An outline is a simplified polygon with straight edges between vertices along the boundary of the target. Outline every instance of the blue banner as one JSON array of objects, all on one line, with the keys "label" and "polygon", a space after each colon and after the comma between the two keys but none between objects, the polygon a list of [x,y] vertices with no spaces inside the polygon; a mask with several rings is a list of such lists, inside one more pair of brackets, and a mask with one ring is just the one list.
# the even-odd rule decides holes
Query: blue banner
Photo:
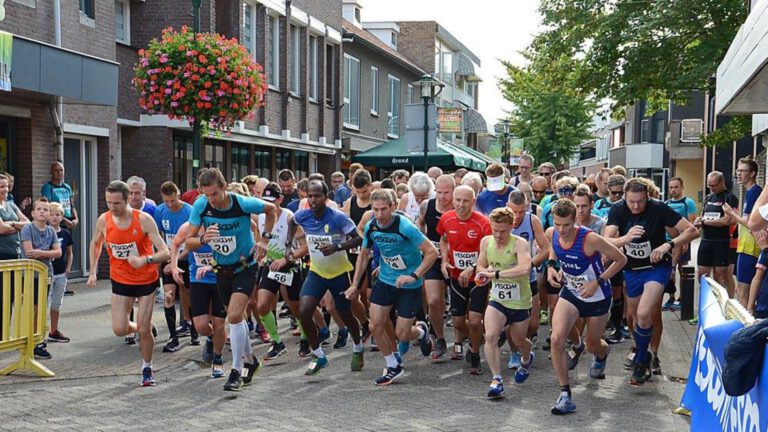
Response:
[{"label": "blue banner", "polygon": [[[764,363],[756,385],[746,394],[739,397],[733,397],[726,394],[722,381],[722,373],[724,358],[724,349],[731,335],[744,326],[739,320],[727,320],[707,280],[702,277],[700,286],[699,317],[699,325],[687,383],[680,406],[691,411],[691,431],[737,431],[756,432],[768,430],[768,367]],[[768,355],[764,358],[768,361]]]}]

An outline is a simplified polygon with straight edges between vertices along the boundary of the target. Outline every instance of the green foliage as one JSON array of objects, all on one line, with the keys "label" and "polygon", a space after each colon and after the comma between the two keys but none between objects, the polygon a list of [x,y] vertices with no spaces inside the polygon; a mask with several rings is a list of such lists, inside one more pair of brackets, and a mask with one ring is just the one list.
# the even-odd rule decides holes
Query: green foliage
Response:
[{"label": "green foliage", "polygon": [[734,116],[726,123],[721,127],[702,138],[701,146],[706,147],[730,147],[733,142],[741,139],[748,135],[751,135],[751,129],[752,123],[751,116]]}]

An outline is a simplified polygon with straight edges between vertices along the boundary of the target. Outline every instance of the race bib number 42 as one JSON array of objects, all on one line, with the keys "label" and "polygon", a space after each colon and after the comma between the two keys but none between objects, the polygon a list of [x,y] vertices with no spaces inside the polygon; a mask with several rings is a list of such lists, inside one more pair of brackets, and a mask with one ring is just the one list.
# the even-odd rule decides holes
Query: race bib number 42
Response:
[{"label": "race bib number 42", "polygon": [[237,247],[236,238],[235,236],[221,236],[211,240],[210,245],[214,252],[227,256],[233,253]]},{"label": "race bib number 42", "polygon": [[211,253],[193,253],[194,259],[195,259],[195,263],[198,267],[202,267],[212,265],[213,259],[213,254]]},{"label": "race bib number 42", "polygon": [[112,256],[117,259],[127,260],[129,256],[133,256],[138,257],[139,255],[137,246],[135,242],[124,244],[114,244],[112,243],[109,245],[112,252]]},{"label": "race bib number 42", "polygon": [[651,253],[651,246],[649,240],[641,243],[628,243],[624,245],[626,256],[637,259],[644,259],[650,257]]},{"label": "race bib number 42", "polygon": [[459,269],[464,270],[475,266],[478,256],[478,252],[458,252],[454,251],[453,254],[454,262],[454,266]]}]

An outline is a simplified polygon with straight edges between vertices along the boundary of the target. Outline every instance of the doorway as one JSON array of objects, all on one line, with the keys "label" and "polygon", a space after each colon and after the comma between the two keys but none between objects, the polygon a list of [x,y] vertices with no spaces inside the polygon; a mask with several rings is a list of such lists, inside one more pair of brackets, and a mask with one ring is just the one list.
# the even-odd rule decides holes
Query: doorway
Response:
[{"label": "doorway", "polygon": [[65,182],[71,186],[74,194],[74,204],[80,223],[72,234],[74,258],[70,278],[86,277],[89,273],[89,241],[94,230],[98,213],[97,180],[97,165],[96,142],[95,137],[77,136],[66,136],[64,140],[64,150]]}]

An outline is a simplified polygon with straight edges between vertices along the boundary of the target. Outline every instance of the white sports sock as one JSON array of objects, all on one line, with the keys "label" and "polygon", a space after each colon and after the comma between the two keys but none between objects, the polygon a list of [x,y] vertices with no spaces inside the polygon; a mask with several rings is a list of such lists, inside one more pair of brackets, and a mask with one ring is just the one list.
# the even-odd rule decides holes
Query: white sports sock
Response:
[{"label": "white sports sock", "polygon": [[353,344],[353,352],[356,353],[362,352],[364,351],[364,347],[362,343],[362,342],[359,344]]},{"label": "white sports sock", "polygon": [[325,356],[324,352],[321,346],[317,349],[312,351],[315,356],[319,358],[324,358]]},{"label": "white sports sock", "polygon": [[245,353],[246,345],[249,345],[247,324],[244,321],[239,323],[230,325],[230,339],[233,356],[232,361],[232,368],[238,371],[242,370],[243,366],[243,356]]},{"label": "white sports sock", "polygon": [[147,362],[142,360],[142,370],[147,367],[153,368],[152,367],[152,362]]},{"label": "white sports sock", "polygon": [[394,353],[390,353],[392,354],[385,356],[386,363],[388,368],[396,368],[398,367],[398,363],[396,357],[395,359]]}]

